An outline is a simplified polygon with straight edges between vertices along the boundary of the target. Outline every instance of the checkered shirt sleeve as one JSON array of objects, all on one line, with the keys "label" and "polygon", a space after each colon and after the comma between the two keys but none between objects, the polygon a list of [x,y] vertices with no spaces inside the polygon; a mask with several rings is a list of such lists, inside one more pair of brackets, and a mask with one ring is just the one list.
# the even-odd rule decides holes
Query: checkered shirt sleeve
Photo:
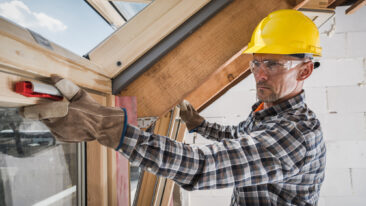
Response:
[{"label": "checkered shirt sleeve", "polygon": [[[132,126],[128,125],[126,135],[120,152],[133,164],[141,167],[157,175],[165,177],[173,180],[187,190],[209,189],[222,188],[232,186],[240,187],[278,182],[283,181],[296,175],[299,173],[299,167],[303,166],[306,149],[303,135],[296,133],[294,125],[288,122],[280,124],[267,124],[260,130],[246,134],[238,132],[234,127],[231,129],[226,128],[221,133],[217,131],[216,139],[222,135],[229,138],[223,138],[218,142],[201,146],[190,145],[174,141],[166,137],[144,132]],[[212,132],[215,126],[206,122],[200,130],[208,133]]]}]

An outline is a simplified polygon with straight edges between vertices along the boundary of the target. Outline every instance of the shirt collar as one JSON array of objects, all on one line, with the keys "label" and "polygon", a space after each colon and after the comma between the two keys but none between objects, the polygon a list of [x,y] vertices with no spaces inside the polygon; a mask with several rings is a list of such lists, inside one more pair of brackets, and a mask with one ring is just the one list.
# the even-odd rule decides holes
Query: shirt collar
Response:
[{"label": "shirt collar", "polygon": [[[285,101],[273,106],[266,109],[261,110],[254,113],[254,116],[261,119],[265,117],[266,116],[273,116],[290,109],[295,109],[301,107],[303,107],[305,103],[305,93],[303,89],[301,92],[301,93]],[[258,106],[263,102],[259,101],[252,106],[252,112],[254,112]]]}]

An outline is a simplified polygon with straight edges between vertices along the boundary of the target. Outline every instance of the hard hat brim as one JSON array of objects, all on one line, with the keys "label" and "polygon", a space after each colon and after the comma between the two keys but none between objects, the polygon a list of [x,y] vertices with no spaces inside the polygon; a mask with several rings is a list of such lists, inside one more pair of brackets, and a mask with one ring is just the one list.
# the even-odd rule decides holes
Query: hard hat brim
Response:
[{"label": "hard hat brim", "polygon": [[249,47],[242,52],[245,54],[261,53],[266,54],[285,54],[283,55],[293,54],[308,53],[312,54],[316,57],[320,57],[321,55],[321,51],[322,49],[318,47],[311,47],[311,48],[304,46],[304,49],[294,48],[296,47],[292,48],[291,46],[275,45],[265,45],[263,46],[257,45],[253,46],[247,46]]}]

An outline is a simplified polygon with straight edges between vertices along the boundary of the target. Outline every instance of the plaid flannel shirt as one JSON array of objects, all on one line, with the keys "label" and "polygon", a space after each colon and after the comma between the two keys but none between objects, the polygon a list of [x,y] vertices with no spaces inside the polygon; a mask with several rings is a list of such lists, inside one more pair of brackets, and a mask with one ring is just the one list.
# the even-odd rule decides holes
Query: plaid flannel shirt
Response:
[{"label": "plaid flannel shirt", "polygon": [[186,190],[216,189],[234,186],[231,205],[316,205],[318,200],[320,188],[324,178],[325,158],[326,150],[319,121],[305,103],[305,95],[303,90],[302,93],[286,101],[274,106],[254,113],[260,102],[253,105],[252,111],[246,121],[241,122],[238,126],[223,126],[205,121],[195,130],[204,137],[217,141],[210,144],[199,146],[177,142],[166,137],[144,132],[128,124],[122,147],[119,151],[133,164],[153,173],[173,180]]}]

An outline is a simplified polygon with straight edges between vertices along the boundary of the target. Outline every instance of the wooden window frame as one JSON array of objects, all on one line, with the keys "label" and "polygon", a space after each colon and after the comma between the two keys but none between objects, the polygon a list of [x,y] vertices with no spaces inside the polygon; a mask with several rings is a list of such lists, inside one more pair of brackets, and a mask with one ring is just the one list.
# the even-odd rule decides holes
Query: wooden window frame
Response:
[{"label": "wooden window frame", "polygon": [[[14,92],[14,83],[20,81],[37,81],[45,83],[49,83],[48,77],[52,74],[57,74],[63,77],[71,80],[87,90],[92,97],[98,102],[103,105],[113,106],[110,100],[115,98],[111,93],[111,80],[103,74],[101,67],[47,40],[43,39],[49,46],[37,43],[31,31],[8,21],[0,17],[0,43],[3,47],[0,51],[0,107],[18,107],[36,104],[49,101],[40,98],[32,97],[26,97]],[[88,205],[109,205],[115,201],[116,196],[112,196],[107,194],[113,194],[115,187],[110,186],[113,182],[113,177],[107,175],[113,171],[113,155],[109,155],[111,151],[95,141],[87,143],[87,149],[86,156],[87,162],[86,175],[87,199],[86,201]]]},{"label": "wooden window frame", "polygon": [[[89,53],[88,56],[91,61],[101,66],[105,74],[109,77],[113,78],[125,69],[165,37],[173,31],[190,17],[207,4],[211,0],[154,0],[137,15],[127,22]],[[105,4],[106,0],[94,0],[92,1]],[[105,19],[108,14],[102,14]],[[90,0],[85,0],[89,2]]]}]

